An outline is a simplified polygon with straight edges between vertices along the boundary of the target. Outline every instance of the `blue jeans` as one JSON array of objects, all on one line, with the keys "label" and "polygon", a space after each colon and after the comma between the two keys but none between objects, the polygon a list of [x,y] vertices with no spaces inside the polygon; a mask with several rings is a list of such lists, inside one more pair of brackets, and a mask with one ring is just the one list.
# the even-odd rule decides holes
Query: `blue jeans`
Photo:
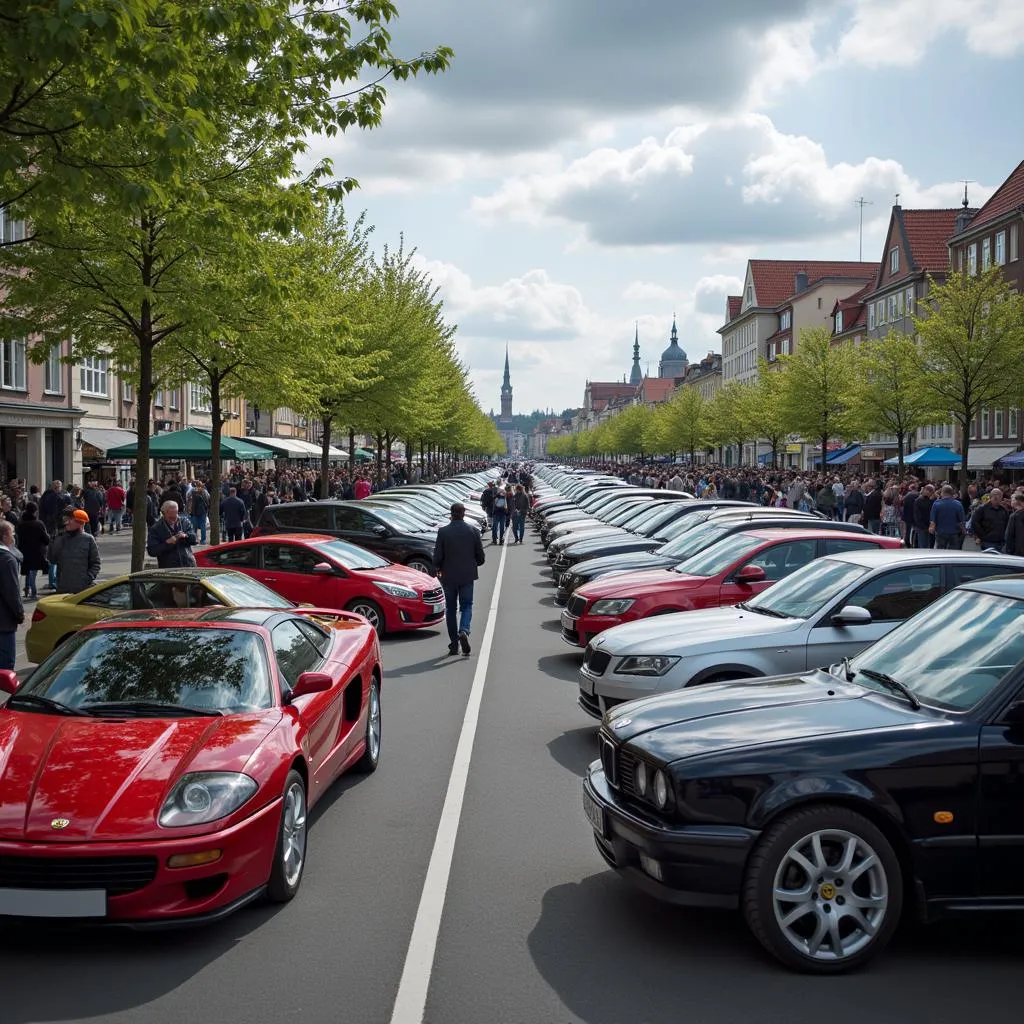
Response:
[{"label": "blue jeans", "polygon": [[48,575],[48,580],[50,587],[55,589],[57,584],[57,575],[58,571],[56,562],[50,560],[49,564]]},{"label": "blue jeans", "polygon": [[504,537],[507,525],[507,519],[505,510],[497,510],[493,513],[492,522],[492,540],[494,543],[503,542]]},{"label": "blue jeans", "polygon": [[0,669],[8,669],[13,670],[15,666],[16,656],[16,632],[4,632],[0,634]]},{"label": "blue jeans", "polygon": [[37,597],[37,590],[36,581],[38,570],[36,569],[26,570],[25,589],[32,598]]},{"label": "blue jeans", "polygon": [[449,638],[452,644],[456,643],[460,632],[469,633],[471,625],[474,593],[474,583],[456,584],[447,583],[442,580],[442,584],[446,601],[446,622]]},{"label": "blue jeans", "polygon": [[525,522],[525,513],[515,512],[512,517],[512,530],[514,539],[521,542],[524,538]]}]

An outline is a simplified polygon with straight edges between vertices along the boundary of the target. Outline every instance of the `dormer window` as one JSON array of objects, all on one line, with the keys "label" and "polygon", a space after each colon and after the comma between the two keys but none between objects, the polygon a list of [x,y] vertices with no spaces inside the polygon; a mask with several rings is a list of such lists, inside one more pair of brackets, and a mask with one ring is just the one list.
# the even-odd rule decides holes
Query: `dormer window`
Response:
[{"label": "dormer window", "polygon": [[837,334],[843,332],[843,310],[838,310],[835,315],[835,333]]},{"label": "dormer window", "polygon": [[899,271],[900,263],[899,247],[895,247],[890,250],[889,258],[890,262],[890,274],[895,274]]},{"label": "dormer window", "polygon": [[787,310],[780,314],[779,329],[781,331],[790,330],[792,323],[792,310]]}]

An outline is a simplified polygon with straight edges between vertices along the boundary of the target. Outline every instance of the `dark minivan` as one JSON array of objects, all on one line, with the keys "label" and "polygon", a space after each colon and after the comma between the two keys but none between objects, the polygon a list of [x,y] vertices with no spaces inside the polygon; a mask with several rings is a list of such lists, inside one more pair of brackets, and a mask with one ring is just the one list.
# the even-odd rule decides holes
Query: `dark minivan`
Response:
[{"label": "dark minivan", "polygon": [[405,518],[381,508],[368,509],[360,507],[359,501],[329,501],[293,502],[267,506],[263,511],[253,533],[259,535],[283,532],[296,533],[304,532],[333,535],[372,551],[392,562],[406,565],[428,574],[433,575],[433,555],[437,531],[410,532]]}]

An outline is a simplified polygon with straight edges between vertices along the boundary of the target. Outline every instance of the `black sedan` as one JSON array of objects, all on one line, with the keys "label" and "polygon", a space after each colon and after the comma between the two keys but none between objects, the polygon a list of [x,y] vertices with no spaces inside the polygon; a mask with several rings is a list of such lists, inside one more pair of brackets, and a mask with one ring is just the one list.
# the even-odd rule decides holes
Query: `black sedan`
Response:
[{"label": "black sedan", "polygon": [[1024,783],[1024,576],[973,582],[950,592],[851,660],[803,675],[714,684],[622,704],[606,715],[599,736],[599,760],[590,765],[583,786],[583,803],[600,853],[610,866],[654,895],[679,905],[741,909],[757,940],[787,966],[813,973],[834,973],[859,966],[887,945],[905,909],[926,920],[957,912],[1024,910]]},{"label": "black sedan", "polygon": [[329,501],[293,502],[266,506],[253,532],[253,536],[285,532],[325,534],[335,536],[370,550],[394,563],[403,564],[428,574],[433,574],[433,555],[437,530],[427,528],[419,529],[405,517],[391,512],[382,505],[371,510],[357,501]]}]

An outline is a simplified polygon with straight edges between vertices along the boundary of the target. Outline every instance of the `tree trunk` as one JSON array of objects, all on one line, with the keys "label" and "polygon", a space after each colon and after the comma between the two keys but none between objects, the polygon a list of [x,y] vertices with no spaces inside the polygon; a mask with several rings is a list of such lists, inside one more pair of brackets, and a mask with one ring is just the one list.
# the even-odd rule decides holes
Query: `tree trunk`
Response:
[{"label": "tree trunk", "polygon": [[375,434],[376,453],[375,466],[375,480],[379,483],[382,473],[383,437],[379,432]]},{"label": "tree trunk", "polygon": [[968,476],[967,469],[969,462],[970,438],[970,420],[967,424],[961,423],[962,440],[961,449],[960,492],[961,499],[966,502],[968,494]]},{"label": "tree trunk", "polygon": [[355,452],[355,435],[354,428],[349,427],[348,436],[349,468],[350,479],[354,484],[354,479],[357,468],[357,464]]},{"label": "tree trunk", "polygon": [[898,458],[898,473],[902,476],[904,469],[905,439],[905,434],[902,432],[897,432]]},{"label": "tree trunk", "polygon": [[221,406],[220,378],[217,373],[209,374],[211,415],[212,422],[211,433],[211,469],[209,490],[210,502],[210,540],[212,546],[220,543],[220,518],[221,466],[220,447],[224,421]]},{"label": "tree trunk", "polygon": [[827,456],[828,434],[824,432],[821,437],[821,469],[823,473],[827,471]]},{"label": "tree trunk", "polygon": [[393,439],[390,433],[386,431],[385,436],[385,445],[386,469],[388,477],[390,478],[392,467],[392,455],[391,451],[392,447]]},{"label": "tree trunk", "polygon": [[330,497],[329,481],[330,463],[330,450],[333,418],[333,414],[324,414],[321,419],[322,432],[321,445],[321,463],[320,467],[321,479],[320,496],[322,501]]},{"label": "tree trunk", "polygon": [[143,300],[140,319],[139,374],[137,401],[137,450],[135,467],[136,481],[132,513],[133,517],[131,571],[135,572],[143,569],[145,563],[148,526],[146,514],[147,506],[148,483],[150,478],[150,453],[153,358],[151,337],[152,325],[149,300]]}]

